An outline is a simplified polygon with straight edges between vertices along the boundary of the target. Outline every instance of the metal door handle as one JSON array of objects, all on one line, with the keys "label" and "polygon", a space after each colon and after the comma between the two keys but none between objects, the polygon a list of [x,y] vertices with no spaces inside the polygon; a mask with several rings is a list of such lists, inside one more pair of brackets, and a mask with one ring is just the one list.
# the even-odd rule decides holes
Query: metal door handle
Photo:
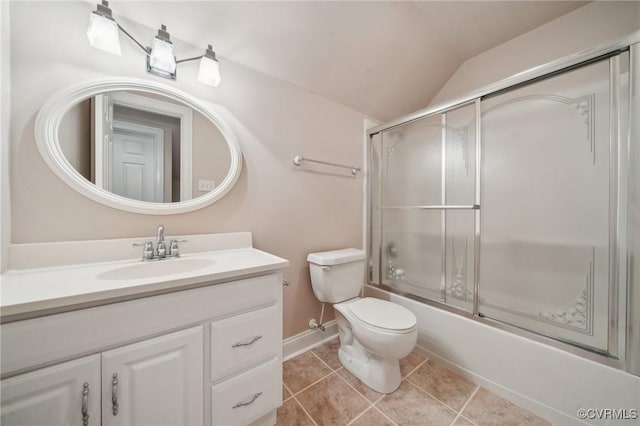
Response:
[{"label": "metal door handle", "polygon": [[118,413],[118,408],[119,406],[117,398],[117,397],[118,375],[114,373],[112,377],[112,412],[115,417]]},{"label": "metal door handle", "polygon": [[83,426],[88,426],[89,422],[88,406],[89,386],[89,385],[86,381],[83,385],[82,396],[82,405],[81,409],[83,421]]},{"label": "metal door handle", "polygon": [[259,392],[259,393],[254,394],[251,400],[247,402],[239,402],[231,408],[234,409],[241,407],[250,405],[254,402],[261,396],[263,392]]},{"label": "metal door handle", "polygon": [[255,336],[250,342],[242,343],[239,342],[232,345],[232,348],[247,346],[249,346],[251,345],[262,338],[264,336],[260,335],[257,335],[259,336]]}]

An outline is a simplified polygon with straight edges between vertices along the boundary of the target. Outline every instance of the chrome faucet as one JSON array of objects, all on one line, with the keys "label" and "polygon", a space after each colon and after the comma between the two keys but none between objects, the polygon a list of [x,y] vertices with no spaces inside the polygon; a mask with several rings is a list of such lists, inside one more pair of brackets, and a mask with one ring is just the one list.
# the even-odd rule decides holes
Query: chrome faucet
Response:
[{"label": "chrome faucet", "polygon": [[157,229],[156,248],[156,256],[160,258],[164,258],[166,255],[166,246],[164,240],[164,226],[160,224]]},{"label": "chrome faucet", "polygon": [[164,226],[161,224],[159,224],[157,230],[157,238],[156,242],[157,244],[162,243],[164,243]]},{"label": "chrome faucet", "polygon": [[161,223],[157,228],[157,231],[155,249],[153,241],[148,241],[140,243],[135,243],[132,245],[144,247],[142,259],[144,261],[152,261],[170,258],[176,258],[180,256],[180,252],[178,243],[187,242],[187,240],[171,240],[169,251],[167,252],[164,233],[165,229]]}]

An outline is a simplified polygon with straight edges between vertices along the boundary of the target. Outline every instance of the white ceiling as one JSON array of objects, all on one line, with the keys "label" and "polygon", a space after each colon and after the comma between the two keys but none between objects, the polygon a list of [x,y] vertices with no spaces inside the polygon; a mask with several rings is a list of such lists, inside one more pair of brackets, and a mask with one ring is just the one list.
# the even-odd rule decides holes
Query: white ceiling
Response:
[{"label": "white ceiling", "polygon": [[586,4],[578,1],[444,1],[406,2],[402,1],[354,2],[322,1],[279,2],[161,1],[114,1],[110,3],[115,15],[136,21],[151,28],[166,24],[172,36],[201,47],[211,43],[222,61],[229,59],[345,105],[381,120],[388,120],[425,107],[463,61]]}]

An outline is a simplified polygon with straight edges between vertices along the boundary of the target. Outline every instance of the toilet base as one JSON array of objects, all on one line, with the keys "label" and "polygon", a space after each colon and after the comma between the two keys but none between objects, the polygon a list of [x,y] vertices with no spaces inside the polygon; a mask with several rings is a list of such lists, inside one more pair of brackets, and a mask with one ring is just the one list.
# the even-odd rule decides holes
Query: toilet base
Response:
[{"label": "toilet base", "polygon": [[356,340],[352,345],[341,346],[338,352],[339,359],[344,367],[346,369],[362,381],[365,385],[378,392],[386,394],[394,392],[400,386],[401,380],[401,376],[399,364],[399,360],[392,358],[382,358],[365,350],[361,346]]}]

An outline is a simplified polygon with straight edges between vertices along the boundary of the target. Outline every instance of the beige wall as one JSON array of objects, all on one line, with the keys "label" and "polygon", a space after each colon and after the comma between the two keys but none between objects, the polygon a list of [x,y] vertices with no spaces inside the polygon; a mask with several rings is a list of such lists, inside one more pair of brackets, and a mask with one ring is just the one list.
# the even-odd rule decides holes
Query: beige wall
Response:
[{"label": "beige wall", "polygon": [[[197,63],[180,65],[179,82],[166,83],[223,107],[219,111],[236,134],[244,153],[243,170],[238,182],[230,193],[214,205],[188,214],[156,216],[129,213],[109,208],[87,199],[68,187],[50,171],[38,153],[33,132],[34,119],[40,105],[57,90],[83,80],[120,75],[165,81],[146,74],[143,56],[125,37],[121,37],[122,57],[116,57],[91,48],[86,41],[86,27],[93,4],[81,2],[12,2],[11,7],[12,96],[11,181],[12,240],[16,243],[152,236],[158,223],[164,223],[168,235],[245,231],[253,231],[254,246],[291,260],[291,266],[284,271],[284,277],[293,284],[284,290],[284,337],[304,331],[310,318],[319,316],[320,308],[311,291],[306,257],[309,252],[344,247],[360,247],[362,239],[362,177],[324,169],[314,174],[309,167],[296,168],[290,161],[295,154],[358,165],[362,163],[362,135],[364,115],[275,79],[221,59],[222,84],[215,90],[196,81]],[[152,37],[154,30],[122,21],[129,31],[144,40]],[[186,46],[175,40],[178,58],[197,54],[202,47]]]},{"label": "beige wall", "polygon": [[231,163],[231,155],[227,144],[221,132],[207,119],[201,114],[195,111],[193,118],[192,175],[192,194],[193,198],[201,196],[208,192],[198,190],[198,180],[214,180],[216,188],[222,182],[228,173]]},{"label": "beige wall", "polygon": [[611,1],[600,1],[591,3],[557,19],[465,61],[443,87],[430,104],[435,105],[466,94],[483,86],[531,68],[627,35],[640,29],[640,2],[636,1],[623,2]]}]

